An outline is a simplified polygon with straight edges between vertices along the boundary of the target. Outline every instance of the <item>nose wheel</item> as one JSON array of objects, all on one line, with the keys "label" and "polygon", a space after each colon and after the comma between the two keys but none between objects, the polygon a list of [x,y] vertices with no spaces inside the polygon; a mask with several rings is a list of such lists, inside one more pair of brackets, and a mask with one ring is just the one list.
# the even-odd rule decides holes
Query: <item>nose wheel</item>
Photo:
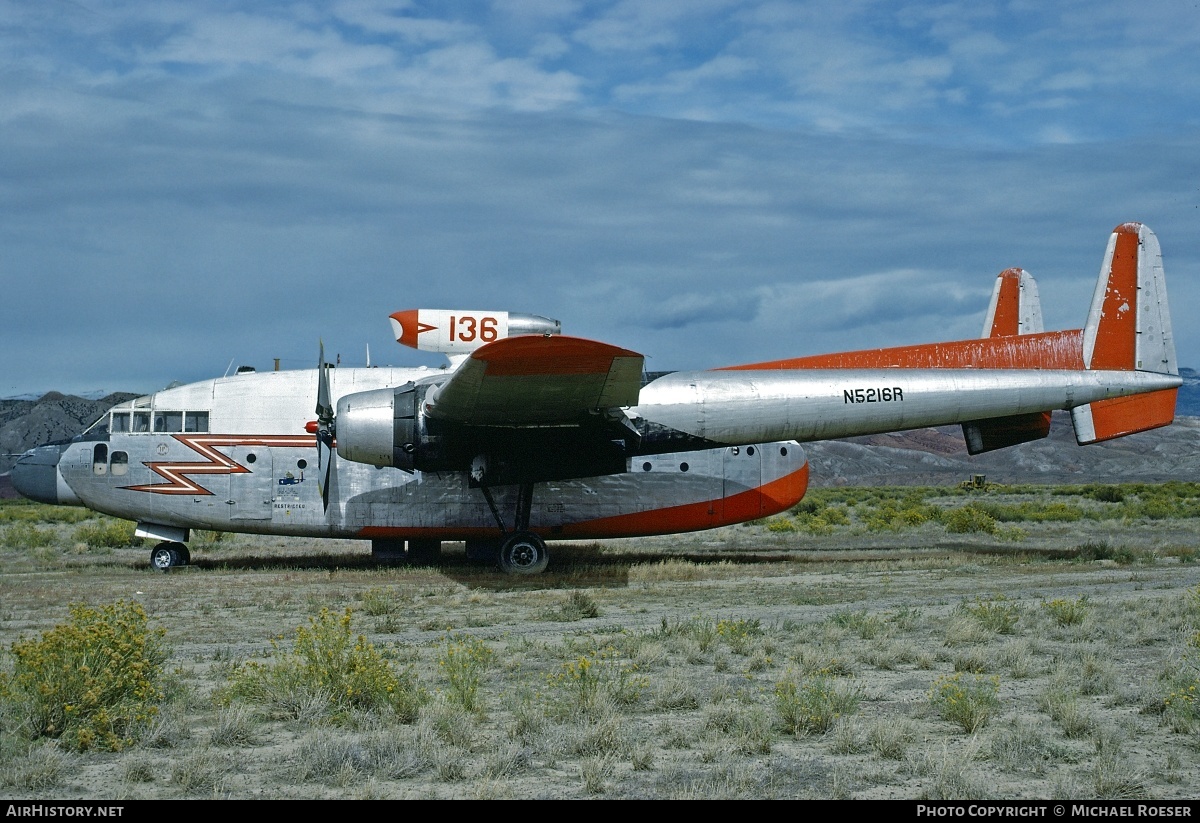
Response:
[{"label": "nose wheel", "polygon": [[185,544],[175,542],[161,542],[152,549],[150,557],[151,567],[160,571],[166,571],[171,568],[190,564],[190,553]]}]

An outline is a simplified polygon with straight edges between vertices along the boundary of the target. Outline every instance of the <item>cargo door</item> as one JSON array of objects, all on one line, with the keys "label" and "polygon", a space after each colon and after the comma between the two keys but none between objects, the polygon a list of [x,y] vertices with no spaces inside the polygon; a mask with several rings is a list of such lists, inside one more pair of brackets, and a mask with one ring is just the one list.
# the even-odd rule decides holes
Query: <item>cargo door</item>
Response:
[{"label": "cargo door", "polygon": [[228,494],[229,520],[234,521],[249,521],[270,520],[272,516],[276,482],[273,476],[273,463],[271,449],[263,445],[232,446],[228,457],[246,472],[234,467],[228,477]]}]

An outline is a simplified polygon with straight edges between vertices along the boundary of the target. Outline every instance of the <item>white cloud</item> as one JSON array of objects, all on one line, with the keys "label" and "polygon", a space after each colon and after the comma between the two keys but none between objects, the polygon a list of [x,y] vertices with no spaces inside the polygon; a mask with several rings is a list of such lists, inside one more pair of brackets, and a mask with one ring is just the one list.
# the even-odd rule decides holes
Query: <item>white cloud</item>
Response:
[{"label": "white cloud", "polygon": [[1187,44],[1194,22],[1172,23],[1168,4],[1034,4],[1002,16],[986,7],[748,2],[510,2],[477,6],[376,2],[244,4],[225,2],[114,3],[65,15],[52,4],[0,5],[0,180],[0,274],[9,304],[30,308],[5,322],[6,378],[24,390],[94,388],[100,373],[115,388],[145,389],[220,372],[229,360],[311,364],[318,335],[346,353],[370,346],[377,363],[404,359],[388,337],[387,312],[425,305],[506,308],[558,317],[570,332],[627,345],[652,356],[654,368],[691,367],[977,335],[992,277],[1006,266],[1022,265],[1039,277],[1048,328],[1080,323],[1108,230],[1123,220],[1143,219],[1159,233],[1167,259],[1182,363],[1200,362],[1200,330],[1186,313],[1200,256],[1193,230],[1197,210],[1200,58]]}]

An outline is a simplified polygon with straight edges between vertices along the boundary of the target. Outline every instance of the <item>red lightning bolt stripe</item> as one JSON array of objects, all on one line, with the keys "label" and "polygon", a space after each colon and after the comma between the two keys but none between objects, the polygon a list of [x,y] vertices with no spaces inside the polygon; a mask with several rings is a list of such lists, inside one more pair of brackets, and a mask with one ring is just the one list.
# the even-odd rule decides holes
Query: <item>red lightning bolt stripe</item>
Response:
[{"label": "red lightning bolt stripe", "polygon": [[168,482],[122,487],[134,491],[173,495],[183,494],[212,495],[211,491],[191,479],[188,475],[227,475],[249,473],[253,471],[217,450],[218,447],[253,446],[288,448],[316,448],[312,436],[271,435],[241,436],[198,434],[174,434],[173,438],[204,457],[205,461],[182,462],[172,461],[142,463],[148,468]]}]

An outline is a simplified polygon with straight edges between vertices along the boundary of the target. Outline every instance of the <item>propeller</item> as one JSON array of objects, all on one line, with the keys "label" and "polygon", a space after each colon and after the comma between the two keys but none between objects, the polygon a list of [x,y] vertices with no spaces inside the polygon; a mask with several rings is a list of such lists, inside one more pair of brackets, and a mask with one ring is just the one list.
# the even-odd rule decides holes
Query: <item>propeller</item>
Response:
[{"label": "propeller", "polygon": [[318,383],[316,411],[317,419],[316,434],[318,454],[318,489],[321,494],[324,510],[328,510],[330,490],[334,460],[333,450],[335,435],[335,413],[330,399],[329,368],[324,357],[323,341],[321,340],[318,369]]}]

